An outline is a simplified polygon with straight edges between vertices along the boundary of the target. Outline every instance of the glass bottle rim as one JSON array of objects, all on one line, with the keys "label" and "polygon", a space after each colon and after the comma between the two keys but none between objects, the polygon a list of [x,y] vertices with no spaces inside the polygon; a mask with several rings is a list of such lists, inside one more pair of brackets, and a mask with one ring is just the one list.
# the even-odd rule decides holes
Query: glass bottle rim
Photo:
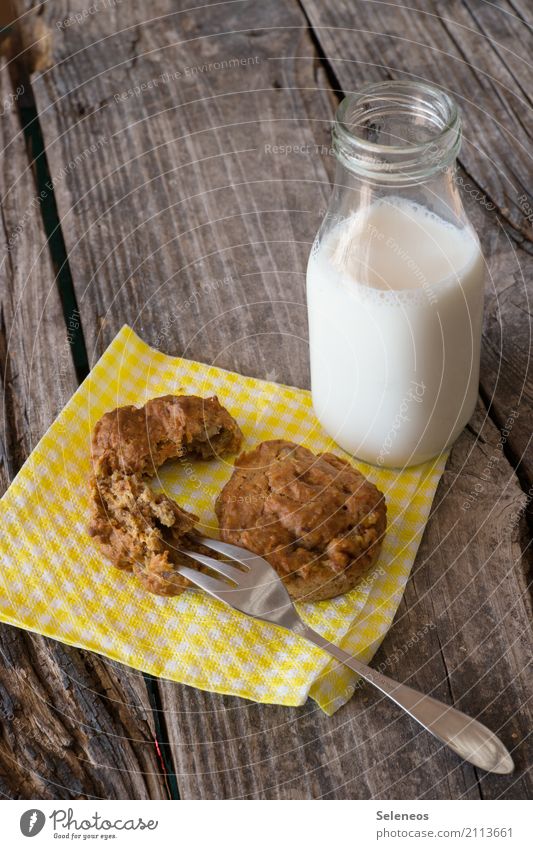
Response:
[{"label": "glass bottle rim", "polygon": [[[334,151],[337,159],[352,172],[382,182],[416,182],[426,179],[450,165],[457,157],[461,144],[461,116],[456,103],[444,90],[424,82],[400,80],[366,84],[357,91],[344,97],[337,110],[332,133]],[[364,136],[372,133],[379,135],[379,130],[371,124],[365,128],[365,123],[392,115],[401,116],[406,127],[411,123],[409,130],[414,136],[417,132],[425,138],[407,140],[398,135],[399,143],[384,143]]]}]

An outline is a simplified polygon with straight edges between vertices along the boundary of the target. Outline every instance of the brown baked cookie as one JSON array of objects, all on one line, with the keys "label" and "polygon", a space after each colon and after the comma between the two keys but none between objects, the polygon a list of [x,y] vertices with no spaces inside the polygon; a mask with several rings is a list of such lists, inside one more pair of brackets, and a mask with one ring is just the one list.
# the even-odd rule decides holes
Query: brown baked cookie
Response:
[{"label": "brown baked cookie", "polygon": [[238,450],[243,437],[236,422],[215,397],[204,399],[194,396],[165,396],[150,401],[142,408],[122,407],[104,415],[97,424],[93,433],[92,448],[94,475],[90,482],[91,517],[88,531],[117,568],[133,571],[145,589],[160,595],[171,596],[182,592],[190,583],[176,572],[176,566],[190,561],[178,552],[181,547],[211,553],[195,543],[194,529],[198,519],[163,494],[155,494],[142,475],[153,475],[164,460],[186,456],[208,458]]},{"label": "brown baked cookie", "polygon": [[237,423],[216,397],[204,398],[192,395],[167,395],[149,400],[143,407],[124,406],[105,414],[95,425],[92,440],[92,456],[95,475],[108,474],[115,470],[133,473],[153,475],[159,466],[166,460],[180,458],[186,455],[205,459],[238,451],[242,441],[242,434]]},{"label": "brown baked cookie", "polygon": [[187,558],[179,555],[177,548],[182,547],[190,548],[194,541],[193,530],[199,518],[185,511],[176,503],[163,494],[156,494],[138,474],[129,475],[116,471],[110,475],[91,479],[92,514],[88,530],[90,535],[96,538],[104,553],[117,568],[134,572],[146,589],[161,595],[174,595],[184,589],[189,583],[176,573],[174,568],[177,563],[187,563]]},{"label": "brown baked cookie", "polygon": [[242,546],[265,557],[276,570],[293,598],[308,601],[319,601],[350,591],[378,558],[386,528],[386,506],[383,494],[355,468],[349,463],[332,454],[315,455],[302,446],[282,440],[262,442],[253,450],[237,458],[235,471],[217,499],[216,508],[222,540]]}]

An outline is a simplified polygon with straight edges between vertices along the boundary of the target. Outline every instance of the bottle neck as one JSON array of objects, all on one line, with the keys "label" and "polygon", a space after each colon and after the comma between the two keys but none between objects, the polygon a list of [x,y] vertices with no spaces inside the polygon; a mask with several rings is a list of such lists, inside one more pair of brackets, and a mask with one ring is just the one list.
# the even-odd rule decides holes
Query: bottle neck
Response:
[{"label": "bottle neck", "polygon": [[332,195],[328,207],[328,212],[323,224],[327,228],[351,216],[355,213],[367,209],[378,201],[393,197],[422,206],[438,215],[441,219],[461,228],[470,225],[464,208],[456,178],[456,167],[454,162],[430,175],[415,182],[385,183],[362,176],[338,161]]},{"label": "bottle neck", "polygon": [[333,146],[338,163],[351,174],[376,186],[399,187],[426,183],[441,174],[452,173],[461,142],[461,120],[455,103],[445,92],[424,83],[401,81],[369,84],[356,93],[345,98],[338,108],[333,129]]}]

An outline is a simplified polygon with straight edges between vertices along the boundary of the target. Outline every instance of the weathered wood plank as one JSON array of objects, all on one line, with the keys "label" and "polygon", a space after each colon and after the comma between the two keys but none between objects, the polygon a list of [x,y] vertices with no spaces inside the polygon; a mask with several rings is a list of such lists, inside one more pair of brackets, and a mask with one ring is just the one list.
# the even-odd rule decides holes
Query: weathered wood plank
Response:
[{"label": "weathered wood plank", "polygon": [[[270,57],[268,10],[245,5],[220,7],[217,18],[189,11],[178,14],[176,4],[159,2],[151,7],[152,20],[141,26],[146,13],[141,3],[128,8],[126,32],[113,34],[126,26],[124,10],[106,9],[79,25],[54,32],[54,60],[62,65],[36,75],[33,82],[42,118],[52,175],[57,175],[93,144],[100,142],[99,150],[57,182],[56,189],[89,350],[92,362],[113,337],[119,320],[128,318],[148,341],[170,352],[185,352],[256,374],[266,374],[275,358],[278,378],[307,383],[306,328],[302,267],[308,248],[307,240],[318,221],[317,209],[307,205],[302,183],[324,182],[325,170],[314,150],[316,134],[297,125],[290,96],[282,96],[276,86],[283,60]],[[49,30],[76,11],[76,4],[51,3],[45,7]],[[242,29],[255,24],[254,35],[222,35],[219,42],[210,37],[211,30],[222,31],[239,22]],[[157,80],[163,72],[183,75],[130,97],[128,89]],[[303,138],[312,146],[309,153],[270,152],[273,144],[300,144]],[[203,71],[201,67],[237,60],[249,64]],[[284,34],[287,45],[298,36],[298,31]],[[288,263],[286,269],[276,262],[278,256]],[[322,109],[319,127],[330,110]],[[75,52],[75,61],[64,60]]]},{"label": "weathered wood plank", "polygon": [[[32,77],[53,175],[61,175],[68,163],[100,141],[98,148],[57,181],[56,193],[92,362],[126,319],[157,347],[243,371],[305,386],[308,382],[304,288],[305,259],[328,197],[331,157],[318,155],[315,144],[328,146],[333,100],[297,4],[226,4],[197,12],[163,0],[151,4],[149,16],[142,3],[102,11],[77,25],[57,26],[83,5],[53,1],[45,4],[44,23],[53,32],[51,66]],[[366,687],[332,719],[324,718],[312,704],[293,710],[242,703],[163,682],[159,683],[181,794],[186,797],[413,798],[420,796],[479,798],[480,785],[473,769],[462,765]],[[505,655],[510,636],[527,626],[517,528],[504,547],[494,549],[486,525],[473,563],[466,543],[481,531],[479,516],[491,515],[492,530],[499,527],[498,505],[517,515],[523,500],[510,466],[501,454],[476,510],[460,511],[472,479],[483,475],[488,447],[500,452],[494,427],[486,420],[481,441],[464,432],[438,496],[440,503],[397,621],[375,662],[385,662],[389,673],[448,698],[450,688],[465,709],[493,721],[522,707],[524,654],[516,647]],[[490,639],[496,650],[495,680],[506,682],[493,703],[486,698],[484,646]],[[484,795],[526,795],[526,778],[520,775],[517,782],[491,777],[482,781]],[[528,715],[521,709],[504,732],[522,742],[528,730]],[[464,653],[451,628],[463,624],[467,646],[479,645],[479,651]],[[447,589],[438,600],[424,590],[435,583]],[[517,608],[515,626],[497,616]],[[417,651],[407,651],[408,642],[421,631]],[[230,68],[229,60],[238,58],[246,62]],[[509,574],[509,564],[517,561],[516,573]],[[459,515],[459,524],[441,541]],[[127,91],[145,83],[138,95]],[[483,611],[473,622],[471,612]]]},{"label": "weathered wood plank", "polygon": [[488,279],[481,381],[482,392],[500,428],[504,428],[513,408],[521,407],[507,440],[506,449],[515,462],[520,462],[525,488],[533,487],[533,450],[528,410],[533,406],[533,378],[530,365],[531,329],[530,281],[532,277],[533,201],[530,195],[532,124],[531,119],[533,80],[530,63],[530,33],[511,4],[419,0],[392,8],[389,3],[354,3],[344,0],[329,5],[313,0],[301,0],[325,55],[345,94],[358,88],[364,81],[394,78],[418,78],[439,84],[449,91],[461,105],[464,117],[464,140],[460,158],[463,168],[459,173],[462,193],[481,238],[488,267]]},{"label": "weathered wood plank", "polygon": [[[166,797],[166,786],[155,747],[152,714],[142,675],[91,655],[1,624],[0,633],[0,793],[13,798]],[[0,252],[0,333],[2,451],[0,473],[2,492],[77,386],[70,348],[41,217],[40,203],[34,185],[6,65],[0,65],[0,186],[1,208]],[[71,332],[78,321],[74,314],[71,318]]]},{"label": "weathered wood plank", "polygon": [[363,81],[404,77],[432,81],[444,86],[462,105],[466,118],[461,163],[499,208],[502,216],[524,237],[532,240],[533,225],[519,199],[529,186],[531,129],[528,116],[532,106],[528,61],[530,49],[528,29],[514,16],[508,2],[499,5],[455,0],[420,0],[391,9],[390,4],[361,2],[356,4],[343,0],[335,4],[323,4],[314,0],[301,0],[327,57],[345,92],[356,89]]},{"label": "weathered wood plank", "polygon": [[[324,717],[311,703],[297,710],[270,708],[218,697],[207,703],[204,695],[190,690],[186,705],[174,706],[167,687],[162,688],[168,715],[175,712],[169,727],[178,765],[178,779],[192,797],[227,798],[247,796],[258,798],[464,798],[527,797],[531,790],[527,737],[531,722],[531,675],[525,664],[531,655],[529,627],[531,611],[518,540],[508,533],[509,524],[523,503],[523,496],[503,457],[498,433],[480,405],[472,424],[457,442],[436,496],[436,506],[395,623],[373,662],[384,671],[444,700],[449,701],[498,730],[514,751],[518,770],[512,779],[486,775],[463,765],[369,687],[363,686],[346,706],[331,718]],[[479,511],[462,510],[488,456],[496,456],[493,478],[479,497]],[[487,517],[480,528],[479,516]],[[469,543],[475,537],[475,551]]]}]

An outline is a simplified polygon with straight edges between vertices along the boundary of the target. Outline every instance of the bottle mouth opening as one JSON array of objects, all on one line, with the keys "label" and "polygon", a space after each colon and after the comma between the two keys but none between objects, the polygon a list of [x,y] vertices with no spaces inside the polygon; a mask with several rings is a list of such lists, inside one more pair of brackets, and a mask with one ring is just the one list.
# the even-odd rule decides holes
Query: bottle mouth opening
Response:
[{"label": "bottle mouth opening", "polygon": [[333,129],[333,144],[336,156],[351,171],[386,182],[404,182],[424,179],[451,164],[459,152],[461,141],[461,120],[458,108],[452,98],[439,88],[425,83],[406,81],[388,81],[366,85],[357,92],[344,98],[338,108]]}]

